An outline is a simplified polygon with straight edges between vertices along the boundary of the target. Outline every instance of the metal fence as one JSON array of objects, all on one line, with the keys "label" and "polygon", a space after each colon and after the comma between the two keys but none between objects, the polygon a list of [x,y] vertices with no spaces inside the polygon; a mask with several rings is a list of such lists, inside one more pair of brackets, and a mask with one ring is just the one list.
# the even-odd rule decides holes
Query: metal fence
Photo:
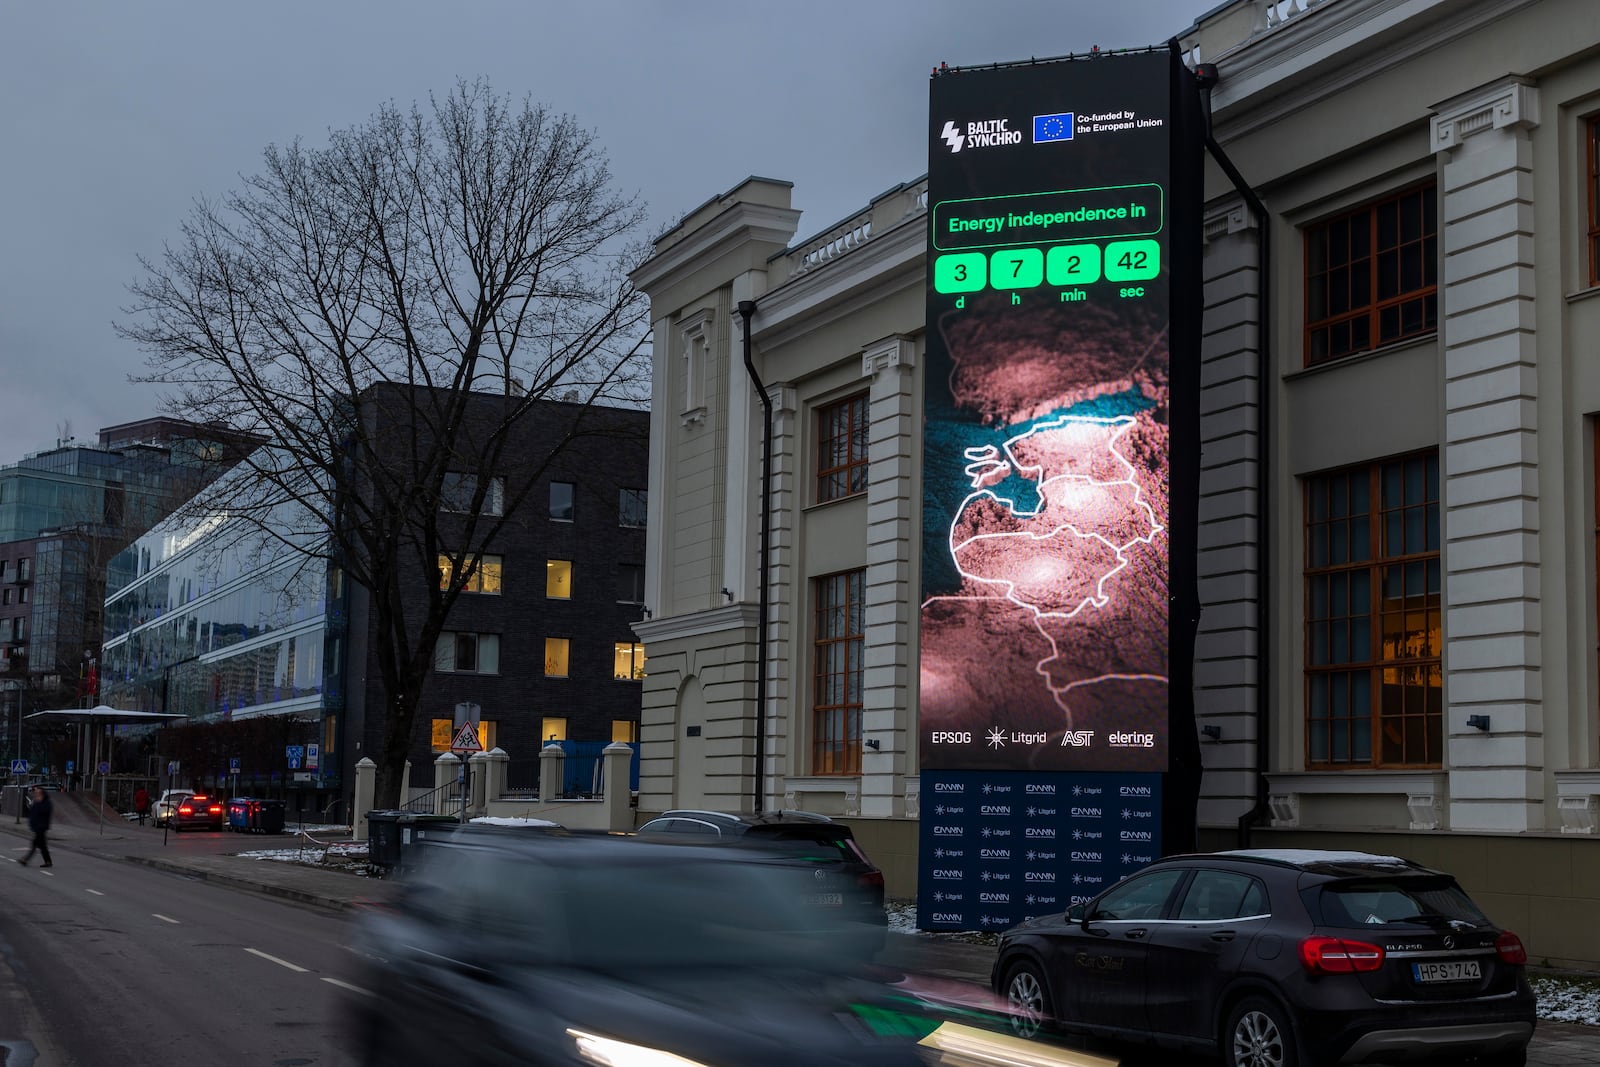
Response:
[{"label": "metal fence", "polygon": [[[605,786],[603,752],[613,742],[599,741],[555,741],[565,753],[560,797],[597,797],[603,794]],[[512,793],[537,793],[539,789],[540,758],[510,759],[507,765],[506,790]],[[629,766],[629,791],[637,791],[639,775],[639,744],[629,743],[632,754]]]}]

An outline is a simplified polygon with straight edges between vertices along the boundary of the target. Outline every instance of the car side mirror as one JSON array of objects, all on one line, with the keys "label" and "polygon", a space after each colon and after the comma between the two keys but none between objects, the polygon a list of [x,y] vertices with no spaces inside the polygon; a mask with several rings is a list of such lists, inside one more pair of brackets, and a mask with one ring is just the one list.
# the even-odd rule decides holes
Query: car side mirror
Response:
[{"label": "car side mirror", "polygon": [[1071,906],[1066,913],[1066,918],[1070,922],[1082,925],[1086,922],[1086,905],[1080,903]]}]

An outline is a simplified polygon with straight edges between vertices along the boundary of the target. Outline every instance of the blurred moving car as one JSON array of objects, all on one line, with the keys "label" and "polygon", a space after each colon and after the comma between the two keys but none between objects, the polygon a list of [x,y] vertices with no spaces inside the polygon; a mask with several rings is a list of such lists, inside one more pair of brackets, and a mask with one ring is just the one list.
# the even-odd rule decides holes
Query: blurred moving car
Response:
[{"label": "blurred moving car", "polygon": [[155,825],[161,827],[168,825],[182,801],[193,795],[193,791],[177,789],[170,789],[163,792],[161,796],[152,807]]},{"label": "blurred moving car", "polygon": [[828,911],[805,904],[815,878],[801,868],[741,849],[670,845],[630,836],[468,826],[428,846],[393,911],[369,913],[360,927],[356,947],[363,970],[350,980],[367,993],[350,1002],[365,1063],[594,1064],[873,1064],[918,1064],[913,1035],[885,1035],[862,1021],[887,991],[863,977],[864,953],[852,952],[851,920],[843,909]]},{"label": "blurred moving car", "polygon": [[856,842],[849,826],[820,814],[789,809],[760,814],[743,814],[683,809],[668,811],[638,827],[639,836],[666,842],[720,843],[763,849],[805,864],[812,870],[815,883],[806,901],[815,906],[843,908],[854,920],[886,928],[884,876]]},{"label": "blurred moving car", "polygon": [[221,799],[204,794],[196,793],[179,801],[173,813],[170,817],[174,830],[179,832],[191,828],[222,830],[225,820],[225,809]]},{"label": "blurred moving car", "polygon": [[1535,998],[1525,978],[1526,953],[1518,936],[1491,923],[1451,876],[1402,859],[1356,852],[1264,849],[1166,857],[1068,912],[1029,920],[1003,933],[990,981],[1007,998],[1017,1032],[1030,1035],[1047,1023],[1106,1036],[1188,1047],[1221,1056],[1228,1067],[1294,1067],[1298,1065],[1435,1060],[1442,1063],[1521,1067],[1535,1026]]}]

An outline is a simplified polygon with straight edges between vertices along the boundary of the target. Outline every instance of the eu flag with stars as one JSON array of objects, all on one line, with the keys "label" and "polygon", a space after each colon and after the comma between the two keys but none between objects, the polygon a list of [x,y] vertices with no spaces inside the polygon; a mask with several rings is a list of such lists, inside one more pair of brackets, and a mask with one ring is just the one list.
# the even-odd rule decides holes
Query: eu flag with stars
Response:
[{"label": "eu flag with stars", "polygon": [[1073,140],[1074,131],[1074,112],[1034,116],[1033,142],[1038,143]]}]

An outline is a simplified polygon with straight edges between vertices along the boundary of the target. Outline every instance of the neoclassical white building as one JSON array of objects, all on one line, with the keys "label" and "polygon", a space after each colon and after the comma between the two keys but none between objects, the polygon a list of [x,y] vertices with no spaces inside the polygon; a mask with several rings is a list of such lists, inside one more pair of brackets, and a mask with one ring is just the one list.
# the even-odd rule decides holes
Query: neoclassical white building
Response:
[{"label": "neoclassical white building", "polygon": [[[1402,854],[1455,871],[1497,920],[1521,932],[1536,960],[1600,964],[1600,687],[1596,612],[1600,363],[1600,8],[1586,0],[1236,0],[1177,35],[1190,65],[1216,64],[1212,134],[1252,196],[1212,165],[1207,182],[1199,567],[1203,605],[1194,672],[1205,775],[1199,812],[1205,848],[1267,843],[1361,848]],[[802,242],[788,183],[752,177],[683,218],[635,275],[653,301],[656,345],[646,619],[636,628],[647,649],[639,809],[805,807],[847,817],[888,875],[891,896],[915,893],[921,376],[927,241],[925,183],[912,182],[875,197],[863,212]],[[742,301],[751,301],[750,362],[771,405],[770,557],[764,699],[758,709],[763,402],[744,360]]]}]

